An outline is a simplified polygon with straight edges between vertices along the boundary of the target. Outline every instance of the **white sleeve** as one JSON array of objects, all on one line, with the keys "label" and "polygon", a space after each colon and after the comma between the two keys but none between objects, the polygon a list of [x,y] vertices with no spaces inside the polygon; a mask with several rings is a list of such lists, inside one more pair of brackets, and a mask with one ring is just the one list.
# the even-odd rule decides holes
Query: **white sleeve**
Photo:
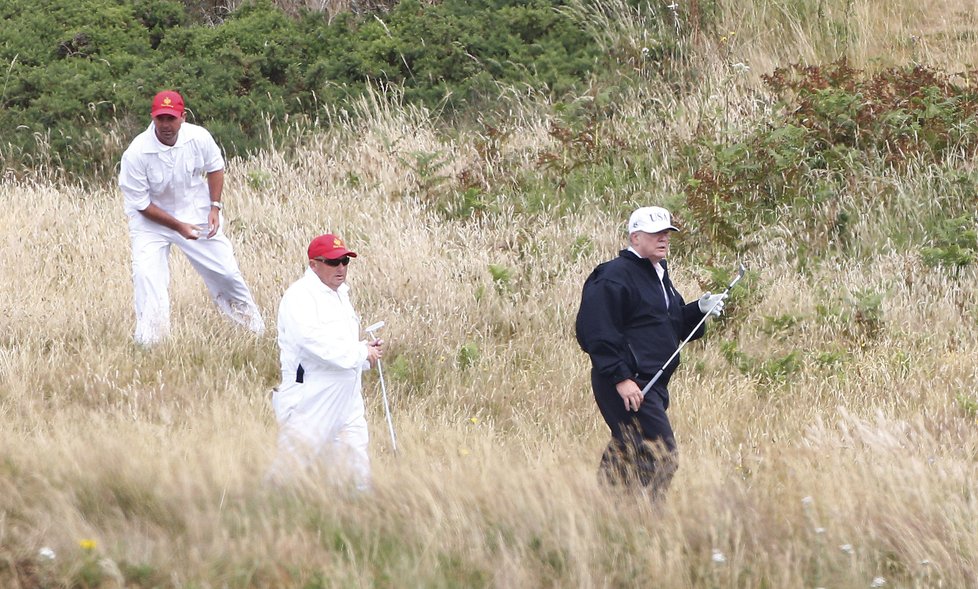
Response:
[{"label": "white sleeve", "polygon": [[208,173],[215,172],[225,168],[225,162],[220,149],[213,137],[206,129],[201,128],[203,137],[201,143],[201,151],[204,162],[204,170]]},{"label": "white sleeve", "polygon": [[149,184],[147,179],[146,170],[137,157],[126,151],[122,156],[119,185],[124,197],[125,211],[142,211],[149,207],[151,203]]},{"label": "white sleeve", "polygon": [[307,368],[313,368],[310,362],[328,369],[353,370],[360,368],[367,359],[367,344],[350,337],[342,318],[338,316],[331,316],[330,309],[323,305],[317,305],[313,296],[309,293],[300,291],[283,301],[279,322],[284,322],[292,344],[298,353],[301,362]]}]

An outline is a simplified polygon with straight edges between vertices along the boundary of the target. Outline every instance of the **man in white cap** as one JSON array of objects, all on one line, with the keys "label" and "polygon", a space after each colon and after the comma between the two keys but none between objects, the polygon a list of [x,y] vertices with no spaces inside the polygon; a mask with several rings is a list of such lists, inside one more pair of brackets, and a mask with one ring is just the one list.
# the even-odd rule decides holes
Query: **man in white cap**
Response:
[{"label": "man in white cap", "polygon": [[383,353],[383,340],[366,341],[360,339],[360,323],[349,297],[350,288],[346,281],[349,262],[358,255],[347,248],[343,240],[331,233],[314,238],[308,248],[308,266],[303,276],[288,288],[279,306],[278,329],[282,383],[274,392],[272,402],[280,428],[278,443],[279,453],[270,475],[274,482],[285,482],[297,468],[316,467],[334,468],[327,475],[340,482],[351,479],[358,490],[367,490],[370,484],[370,466],[368,452],[368,435],[361,386],[361,372],[374,366]]},{"label": "man in white cap", "polygon": [[225,162],[214,139],[204,128],[185,122],[184,100],[179,93],[170,90],[159,92],[154,98],[151,111],[152,124],[134,139],[122,157],[119,184],[124,196],[125,211],[129,219],[136,318],[135,341],[148,347],[166,338],[170,327],[169,275],[168,258],[172,244],[180,248],[203,279],[215,303],[231,319],[258,334],[264,331],[263,320],[239,269],[231,244],[222,230],[221,217]]},{"label": "man in white cap", "polygon": [[[671,283],[666,263],[671,233],[679,230],[673,225],[669,211],[660,207],[644,207],[636,210],[628,221],[628,248],[621,251],[618,258],[599,265],[586,280],[576,324],[576,335],[581,348],[589,354],[592,363],[591,380],[597,405],[612,434],[612,439],[602,457],[600,471],[605,482],[614,485],[640,486],[651,491],[653,497],[659,497],[667,488],[678,466],[675,438],[666,411],[669,405],[668,382],[680,360],[676,358],[643,398],[641,391],[707,313],[717,316],[722,312],[723,296],[707,293],[698,301],[687,304]],[[692,339],[701,338],[706,329],[702,325]]]}]

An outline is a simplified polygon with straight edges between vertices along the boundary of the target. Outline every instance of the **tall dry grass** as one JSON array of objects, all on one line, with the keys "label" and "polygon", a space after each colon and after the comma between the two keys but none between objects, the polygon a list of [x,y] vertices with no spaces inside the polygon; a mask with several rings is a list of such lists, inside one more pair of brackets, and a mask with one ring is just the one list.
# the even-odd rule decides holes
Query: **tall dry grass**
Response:
[{"label": "tall dry grass", "polygon": [[643,50],[655,52],[663,32],[678,32],[680,49],[693,49],[680,52],[683,57],[705,72],[726,73],[729,82],[745,75],[754,79],[778,67],[794,63],[819,64],[843,59],[856,68],[879,68],[911,63],[923,63],[955,72],[971,71],[978,62],[978,7],[973,0],[940,0],[924,3],[901,0],[769,0],[714,2],[707,0],[661,3],[639,3],[638,8],[625,0],[571,0],[566,11],[579,17],[585,28],[605,49],[619,53],[641,68]]},{"label": "tall dry grass", "polygon": [[739,55],[741,59],[763,72],[788,63],[818,63],[845,58],[856,67],[892,66],[912,62],[927,62],[955,70],[971,69],[978,60],[978,50],[973,42],[978,24],[978,7],[970,0],[939,0],[927,3],[871,0],[763,0],[756,2],[730,2],[722,5],[726,50]]},{"label": "tall dry grass", "polygon": [[[273,152],[229,163],[225,221],[242,267],[271,328],[261,339],[235,329],[209,305],[203,285],[179,254],[172,255],[173,338],[151,351],[133,346],[129,249],[120,195],[112,185],[79,187],[33,178],[0,182],[0,577],[3,586],[346,587],[646,587],[976,587],[976,358],[978,343],[975,272],[955,276],[921,266],[916,251],[886,246],[887,226],[912,227],[922,208],[938,206],[926,173],[878,179],[893,188],[850,228],[866,255],[810,260],[803,272],[786,249],[791,234],[816,231],[786,217],[779,225],[747,228],[763,244],[744,260],[752,272],[725,322],[688,348],[672,386],[672,415],[683,463],[666,501],[658,506],[598,487],[595,467],[608,435],[590,396],[587,358],[577,349],[572,329],[581,283],[594,265],[617,254],[629,210],[677,189],[667,166],[654,167],[649,183],[624,194],[598,194],[573,212],[524,212],[501,195],[493,212],[464,219],[445,218],[430,201],[439,190],[414,162],[412,153],[444,153],[443,177],[478,169],[488,187],[501,182],[505,166],[532,168],[540,151],[553,148],[547,106],[514,103],[509,132],[488,162],[471,131],[445,132],[428,112],[373,95],[349,118],[334,112],[331,129],[301,142],[294,153]],[[288,490],[263,485],[276,434],[268,393],[278,383],[274,312],[284,289],[301,274],[308,240],[323,231],[338,231],[360,254],[349,274],[363,321],[386,320],[386,372],[401,452],[390,453],[375,374],[366,377],[375,491],[353,497],[311,478]],[[719,128],[750,124],[768,108],[747,77],[734,83],[715,55],[715,73],[687,97],[661,94],[654,110],[639,95],[619,105],[614,132],[644,141],[660,161],[706,117]],[[759,37],[759,61],[786,59],[775,47],[800,49],[786,29],[752,29],[746,18],[736,38]],[[674,280],[689,299],[707,276],[690,251],[673,251]],[[754,359],[795,357],[792,371],[737,370],[724,355],[724,344]],[[855,314],[862,291],[884,292],[881,314],[870,335]],[[509,281],[494,283],[489,264],[510,268]],[[948,43],[935,57],[966,51]],[[814,39],[817,34],[801,27],[798,39]],[[777,4],[753,3],[745,12]]]}]

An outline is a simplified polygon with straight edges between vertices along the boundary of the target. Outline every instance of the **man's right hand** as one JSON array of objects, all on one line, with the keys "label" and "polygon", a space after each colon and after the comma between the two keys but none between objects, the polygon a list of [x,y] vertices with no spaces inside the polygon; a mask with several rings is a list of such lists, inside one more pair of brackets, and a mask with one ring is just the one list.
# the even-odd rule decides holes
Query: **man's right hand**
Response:
[{"label": "man's right hand", "polygon": [[627,379],[616,384],[616,388],[618,393],[622,398],[624,402],[626,410],[636,412],[638,411],[644,398],[641,390],[633,380]]},{"label": "man's right hand", "polygon": [[198,240],[201,236],[201,232],[200,228],[195,225],[181,222],[178,231],[182,237],[188,240]]},{"label": "man's right hand", "polygon": [[139,211],[139,213],[149,220],[162,226],[167,227],[175,231],[187,240],[195,240],[201,237],[201,232],[198,226],[180,221],[152,202],[147,208]]},{"label": "man's right hand", "polygon": [[384,342],[380,338],[367,344],[367,359],[371,366],[376,366],[376,362],[382,357],[383,353],[382,347]]}]

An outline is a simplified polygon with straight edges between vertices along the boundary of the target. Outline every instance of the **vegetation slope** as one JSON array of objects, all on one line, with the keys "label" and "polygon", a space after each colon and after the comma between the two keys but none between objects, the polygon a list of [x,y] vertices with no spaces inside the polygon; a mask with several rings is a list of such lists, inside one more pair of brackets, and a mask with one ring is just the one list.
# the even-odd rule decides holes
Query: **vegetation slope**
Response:
[{"label": "vegetation slope", "polygon": [[[225,223],[270,331],[257,338],[233,328],[208,303],[200,280],[178,253],[172,260],[173,338],[150,351],[133,345],[128,243],[111,157],[91,160],[96,174],[71,173],[53,142],[27,159],[7,158],[0,193],[3,236],[0,306],[0,584],[16,587],[483,587],[894,587],[975,586],[976,452],[978,448],[975,135],[974,6],[950,0],[933,5],[859,1],[642,4],[607,1],[558,6],[593,51],[591,72],[561,89],[506,80],[473,111],[413,97],[410,84],[368,85],[338,101],[318,104],[300,124],[270,123],[271,137],[229,160]],[[681,450],[681,471],[662,505],[599,487],[594,469],[609,435],[591,399],[587,360],[572,337],[580,285],[594,265],[617,254],[629,211],[646,203],[669,206],[684,229],[673,243],[673,279],[687,299],[722,286],[739,260],[750,270],[707,337],[687,348],[673,383],[670,413]],[[343,235],[361,255],[350,268],[355,300],[364,321],[386,320],[385,375],[401,452],[390,452],[376,374],[365,376],[375,489],[354,497],[312,476],[287,490],[263,484],[277,434],[268,395],[279,380],[273,318],[281,293],[302,271],[308,239],[329,229]],[[121,128],[98,139],[108,154],[129,140]],[[330,23],[371,13],[323,11]],[[6,91],[4,117],[21,91]],[[397,8],[374,6],[382,23]],[[134,105],[151,91],[131,88]],[[299,9],[276,22],[301,22]],[[220,130],[218,116],[200,121]]]}]

